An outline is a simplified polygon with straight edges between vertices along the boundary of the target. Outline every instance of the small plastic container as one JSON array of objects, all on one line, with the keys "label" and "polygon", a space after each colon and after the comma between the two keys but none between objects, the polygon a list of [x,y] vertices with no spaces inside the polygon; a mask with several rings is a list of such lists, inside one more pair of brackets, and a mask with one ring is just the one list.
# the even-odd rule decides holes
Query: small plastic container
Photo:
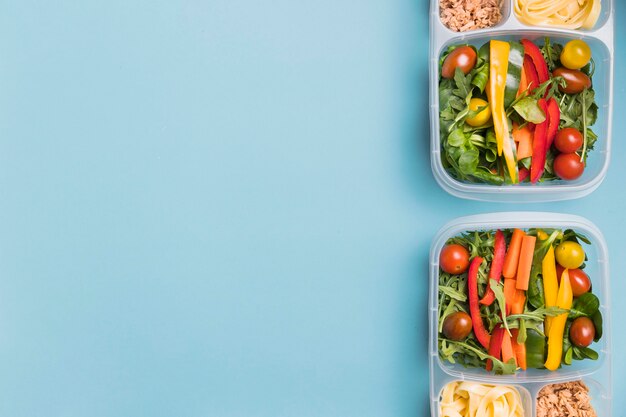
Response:
[{"label": "small plastic container", "polygon": [[[564,200],[578,198],[588,195],[600,185],[607,173],[611,151],[613,87],[614,9],[614,0],[602,0],[602,8],[600,17],[592,30],[572,30],[524,25],[519,21],[513,10],[513,0],[503,0],[501,21],[493,27],[465,32],[455,32],[449,29],[441,22],[439,14],[439,0],[431,0],[430,19],[430,70],[431,164],[434,177],[441,187],[453,195],[463,198],[486,201],[517,202],[540,202]],[[526,183],[514,185],[495,185],[465,182],[455,179],[444,169],[441,159],[441,141],[439,129],[439,58],[448,46],[468,43],[478,47],[490,39],[511,40],[519,40],[523,38],[540,41],[546,36],[561,44],[573,39],[582,39],[589,44],[596,67],[593,77],[593,86],[598,107],[598,117],[596,123],[591,127],[598,136],[594,149],[589,155],[584,173],[579,179],[572,181],[551,181],[534,185]]]},{"label": "small plastic container", "polygon": [[[599,417],[610,417],[612,392],[611,377],[611,328],[608,249],[602,233],[590,221],[578,216],[552,213],[530,212],[503,212],[458,218],[444,226],[435,237],[431,246],[430,257],[429,332],[431,417],[439,417],[439,404],[441,391],[446,384],[455,381],[474,381],[479,383],[508,385],[517,388],[521,395],[527,417],[536,417],[536,400],[538,392],[546,385],[570,381],[581,380],[589,387],[593,406]],[[600,354],[598,360],[573,361],[572,365],[562,367],[554,372],[544,369],[530,369],[526,371],[519,371],[514,375],[497,375],[478,368],[465,368],[457,364],[453,365],[441,360],[438,351],[438,302],[439,254],[448,239],[465,232],[478,230],[510,229],[512,228],[528,229],[533,228],[549,228],[572,229],[585,235],[590,240],[591,245],[582,244],[588,256],[585,269],[592,282],[593,293],[597,295],[601,303],[600,310],[603,317],[603,335],[599,341],[590,346]]]}]

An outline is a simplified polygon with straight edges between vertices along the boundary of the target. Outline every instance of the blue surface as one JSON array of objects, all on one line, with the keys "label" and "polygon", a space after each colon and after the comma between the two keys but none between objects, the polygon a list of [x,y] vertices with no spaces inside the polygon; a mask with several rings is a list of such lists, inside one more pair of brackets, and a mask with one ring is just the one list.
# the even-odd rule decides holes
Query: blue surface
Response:
[{"label": "blue surface", "polygon": [[[427,326],[427,256],[431,239],[442,224],[456,216],[520,207],[463,201],[449,196],[434,183],[428,158],[427,87],[428,26],[426,1],[245,1],[241,0],[54,2],[14,0],[0,6],[0,355],[0,416],[426,416],[428,411]],[[619,121],[626,110],[625,49],[616,55],[614,156],[607,180],[592,196],[578,201],[523,207],[585,215],[604,230],[612,255],[613,317],[626,317],[623,243],[626,232],[624,187],[626,147]],[[614,357],[614,384],[623,387],[626,361],[620,353]],[[617,23],[617,47],[626,37],[626,9],[619,4]],[[626,344],[623,323],[615,320],[614,349]],[[625,396],[616,394],[614,416],[625,416]]]}]

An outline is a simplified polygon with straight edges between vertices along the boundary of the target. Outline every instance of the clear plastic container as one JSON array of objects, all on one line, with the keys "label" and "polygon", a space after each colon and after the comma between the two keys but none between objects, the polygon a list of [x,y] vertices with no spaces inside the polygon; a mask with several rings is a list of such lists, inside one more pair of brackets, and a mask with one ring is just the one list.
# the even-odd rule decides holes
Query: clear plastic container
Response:
[{"label": "clear plastic container", "polygon": [[[602,10],[597,23],[592,30],[569,30],[525,25],[518,20],[513,10],[513,0],[503,0],[502,19],[495,27],[464,32],[455,32],[444,26],[439,17],[439,0],[431,0],[430,33],[430,98],[431,136],[431,166],[436,181],[449,193],[458,197],[485,201],[522,202],[556,201],[579,198],[589,194],[601,184],[607,173],[611,151],[613,87],[614,0],[602,0]],[[439,129],[439,58],[447,46],[468,43],[478,47],[490,39],[517,40],[524,38],[541,41],[546,36],[562,44],[573,39],[582,39],[590,45],[596,68],[593,78],[593,85],[598,106],[598,118],[592,128],[599,138],[587,161],[587,166],[582,176],[574,181],[550,181],[542,184],[494,185],[463,182],[454,178],[444,169],[441,159],[441,141]]]},{"label": "clear plastic container", "polygon": [[[443,227],[435,237],[431,246],[430,259],[429,332],[431,417],[438,417],[440,394],[444,386],[450,382],[461,380],[469,380],[483,383],[515,386],[519,390],[525,405],[526,417],[535,417],[536,398],[538,393],[545,385],[562,382],[581,380],[589,387],[593,406],[599,417],[610,417],[612,392],[611,379],[611,329],[608,250],[602,233],[589,221],[579,216],[552,213],[530,212],[504,212],[469,216],[456,219]],[[562,367],[555,371],[535,369],[524,371],[519,371],[514,375],[495,375],[479,368],[465,368],[458,364],[454,365],[441,361],[438,352],[438,298],[439,254],[448,239],[468,231],[479,230],[522,228],[549,228],[572,229],[585,235],[590,240],[591,245],[582,244],[588,256],[585,269],[592,282],[593,291],[601,301],[600,309],[603,317],[603,335],[599,342],[592,344],[592,348],[600,354],[598,360],[573,361],[572,365]]]}]

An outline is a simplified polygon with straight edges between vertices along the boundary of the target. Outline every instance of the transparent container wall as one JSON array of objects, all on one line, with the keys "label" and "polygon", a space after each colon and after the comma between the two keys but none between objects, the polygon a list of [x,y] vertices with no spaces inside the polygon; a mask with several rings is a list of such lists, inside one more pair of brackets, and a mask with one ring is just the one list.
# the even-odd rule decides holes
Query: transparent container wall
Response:
[{"label": "transparent container wall", "polygon": [[[608,328],[610,309],[609,295],[608,258],[606,244],[602,235],[595,226],[580,217],[545,213],[494,213],[494,214],[461,218],[446,230],[442,230],[435,240],[431,249],[431,290],[430,297],[431,329],[431,353],[438,369],[442,372],[458,379],[470,378],[478,380],[494,380],[502,382],[541,382],[551,379],[573,379],[588,375],[604,367],[610,355],[610,332]],[[600,340],[590,346],[600,354],[598,360],[573,361],[571,365],[562,367],[554,372],[544,369],[532,369],[518,372],[514,375],[495,375],[479,368],[468,368],[441,360],[438,354],[438,308],[439,254],[448,239],[468,231],[481,230],[510,229],[515,227],[525,229],[537,227],[546,228],[572,229],[586,236],[592,244],[581,243],[588,257],[585,270],[592,282],[593,292],[599,299],[604,320],[607,325]]]},{"label": "transparent container wall", "polygon": [[[443,227],[435,237],[431,246],[430,258],[429,331],[429,344],[431,388],[431,417],[439,417],[439,401],[442,388],[448,383],[457,380],[475,381],[480,383],[509,385],[517,387],[524,400],[526,416],[536,416],[536,398],[542,387],[549,384],[581,380],[589,387],[592,404],[599,417],[610,417],[612,392],[611,381],[611,330],[610,291],[608,250],[602,233],[591,223],[582,217],[555,213],[527,212],[505,212],[471,216],[456,219]],[[488,373],[482,369],[470,368],[444,363],[438,356],[438,299],[439,253],[448,239],[464,232],[476,230],[490,230],[498,229],[523,228],[548,228],[572,229],[586,236],[590,241],[591,245],[583,244],[588,258],[585,269],[591,280],[594,294],[600,299],[603,318],[603,335],[600,341],[591,345],[599,354],[599,360],[573,361],[573,365],[563,367],[555,372],[542,369],[532,369],[505,376]]]},{"label": "transparent container wall", "polygon": [[[454,364],[441,360],[438,356],[438,364],[445,373],[460,378],[470,377],[475,378],[498,378],[498,380],[517,381],[543,381],[546,377],[562,379],[570,379],[589,374],[602,367],[608,351],[607,338],[603,337],[596,343],[592,343],[591,348],[600,353],[598,361],[588,360],[578,361],[574,360],[570,366],[564,366],[555,371],[532,369],[525,371],[519,371],[515,376],[495,376],[483,369],[473,368],[466,368],[459,364]],[[584,271],[588,274],[592,282],[593,292],[602,302],[608,299],[607,283],[608,279],[604,271],[607,260],[600,249],[602,245],[595,234],[581,228],[571,227],[576,231],[590,238],[591,246],[581,242],[588,259]],[[448,236],[448,238],[467,232],[477,230],[483,231],[495,229],[487,224],[477,227],[471,227]],[[437,285],[439,269],[438,257],[433,257],[433,269],[436,275],[433,279],[433,285]],[[445,241],[433,249],[435,253],[439,253]],[[608,314],[608,308],[603,304],[603,315]],[[438,308],[436,301],[433,308]]]},{"label": "transparent container wall", "polygon": [[[434,177],[441,187],[453,195],[464,198],[486,201],[521,202],[556,201],[583,197],[597,188],[606,176],[611,154],[613,59],[613,2],[609,0],[602,1],[602,10],[598,21],[592,30],[571,30],[525,25],[518,20],[513,9],[513,0],[504,0],[502,8],[503,19],[494,27],[464,32],[453,32],[440,22],[438,0],[432,0],[431,5],[430,79],[431,111],[431,165]],[[516,40],[527,38],[542,44],[546,36],[550,37],[551,41],[563,44],[573,39],[582,39],[589,44],[595,64],[595,72],[592,78],[596,104],[599,106],[597,122],[590,128],[598,135],[598,140],[589,156],[586,169],[579,179],[572,181],[552,181],[533,185],[528,183],[498,186],[460,181],[452,177],[443,167],[441,159],[441,139],[439,129],[439,99],[438,95],[439,75],[439,59],[442,53],[448,46],[468,43],[478,47],[491,39]]]}]

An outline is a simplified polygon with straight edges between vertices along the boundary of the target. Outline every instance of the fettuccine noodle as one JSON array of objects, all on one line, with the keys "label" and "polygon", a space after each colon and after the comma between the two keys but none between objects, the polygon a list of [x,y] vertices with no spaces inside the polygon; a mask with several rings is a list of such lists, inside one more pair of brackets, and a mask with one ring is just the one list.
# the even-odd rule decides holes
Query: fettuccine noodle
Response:
[{"label": "fettuccine noodle", "polygon": [[522,22],[529,25],[544,26],[552,26],[570,29],[591,29],[598,20],[601,8],[601,0],[515,0],[515,14]]},{"label": "fettuccine noodle", "polygon": [[442,391],[440,405],[440,417],[524,417],[524,412],[521,398],[519,393],[515,388],[507,386],[490,385],[464,381],[462,382],[453,382],[446,385]]}]

